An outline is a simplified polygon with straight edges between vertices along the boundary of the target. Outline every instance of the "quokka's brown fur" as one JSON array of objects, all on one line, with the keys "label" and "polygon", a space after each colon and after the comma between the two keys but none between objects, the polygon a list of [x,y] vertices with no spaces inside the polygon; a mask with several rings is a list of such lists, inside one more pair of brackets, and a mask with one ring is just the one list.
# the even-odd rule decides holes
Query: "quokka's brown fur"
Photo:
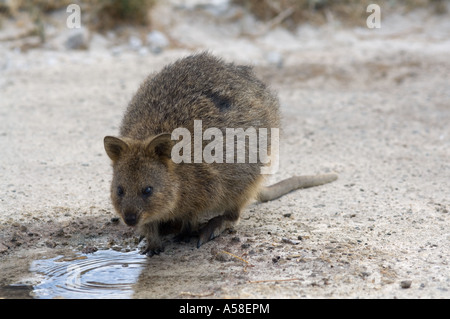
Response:
[{"label": "quokka's brown fur", "polygon": [[[250,67],[227,63],[205,52],[187,57],[167,66],[160,72],[147,78],[140,87],[127,108],[120,129],[120,138],[108,136],[104,139],[105,149],[112,161],[113,173],[111,196],[114,207],[128,225],[137,227],[138,231],[149,242],[145,253],[152,255],[163,250],[161,236],[167,232],[178,233],[178,239],[187,238],[194,232],[198,232],[198,247],[238,221],[242,209],[253,199],[268,201],[300,187],[308,187],[330,182],[338,177],[334,174],[304,177],[296,176],[269,187],[262,187],[261,163],[205,163],[174,163],[171,158],[171,151],[175,142],[171,140],[170,132],[178,128],[187,128],[194,136],[194,120],[202,120],[202,129],[217,128],[225,132],[225,128],[280,128],[279,101],[254,74]],[[270,153],[270,136],[267,140],[268,155]],[[209,141],[203,141],[204,147]]]}]

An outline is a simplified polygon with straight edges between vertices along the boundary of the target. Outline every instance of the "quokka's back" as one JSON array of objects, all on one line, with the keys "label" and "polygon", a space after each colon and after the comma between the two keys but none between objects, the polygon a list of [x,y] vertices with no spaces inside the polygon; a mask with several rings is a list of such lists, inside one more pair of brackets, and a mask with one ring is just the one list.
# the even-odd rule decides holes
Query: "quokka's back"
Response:
[{"label": "quokka's back", "polygon": [[182,127],[193,129],[193,120],[202,120],[203,129],[210,127],[222,128],[264,128],[279,127],[279,107],[277,98],[267,90],[266,85],[256,78],[251,67],[227,63],[207,53],[202,53],[179,60],[172,64],[167,66],[157,74],[146,79],[133,98],[123,118],[120,135],[136,139],[144,139],[153,135],[172,131],[177,128]]}]

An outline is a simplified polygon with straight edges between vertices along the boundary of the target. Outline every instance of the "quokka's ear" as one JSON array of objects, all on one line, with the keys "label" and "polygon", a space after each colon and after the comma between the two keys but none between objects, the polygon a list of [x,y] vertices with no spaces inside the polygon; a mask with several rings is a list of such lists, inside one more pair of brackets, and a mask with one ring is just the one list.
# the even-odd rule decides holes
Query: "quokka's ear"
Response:
[{"label": "quokka's ear", "polygon": [[107,135],[104,139],[104,147],[108,156],[109,156],[111,160],[115,162],[115,161],[119,160],[122,155],[129,149],[128,145],[122,140],[116,137],[108,136]]},{"label": "quokka's ear", "polygon": [[164,133],[157,135],[149,141],[147,147],[146,146],[147,154],[151,156],[155,156],[159,158],[165,157],[166,158],[171,158],[171,153],[173,145],[173,141],[171,139],[171,134],[169,133]]}]

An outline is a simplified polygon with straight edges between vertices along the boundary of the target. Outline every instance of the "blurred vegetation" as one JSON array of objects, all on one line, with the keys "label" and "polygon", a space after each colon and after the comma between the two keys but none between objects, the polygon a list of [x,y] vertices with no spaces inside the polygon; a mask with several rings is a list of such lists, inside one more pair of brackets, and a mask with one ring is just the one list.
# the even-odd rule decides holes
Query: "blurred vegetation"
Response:
[{"label": "blurred vegetation", "polygon": [[[320,24],[336,20],[345,25],[358,25],[367,18],[366,7],[372,3],[377,3],[382,9],[382,15],[390,9],[411,10],[417,8],[431,8],[436,13],[446,12],[448,0],[319,0],[231,0],[229,2],[242,6],[259,19],[275,25],[279,24],[291,29],[305,22],[315,24]],[[121,25],[150,25],[149,12],[158,0],[0,0],[0,28],[2,16],[15,17],[19,11],[26,11],[31,17],[36,26],[36,32],[44,42],[45,36],[43,29],[43,20],[46,14],[56,10],[65,10],[70,3],[78,4],[81,8],[83,21],[91,30],[104,31],[109,30]]]},{"label": "blurred vegetation", "polygon": [[89,22],[91,28],[98,30],[106,30],[111,29],[118,25],[124,24],[131,25],[148,25],[150,21],[149,20],[148,13],[155,4],[157,0],[90,0],[91,18]]},{"label": "blurred vegetation", "polygon": [[[0,15],[12,17],[16,16],[18,12],[23,11],[28,12],[32,17],[37,25],[42,19],[43,14],[49,13],[56,10],[65,10],[69,4],[76,4],[80,5],[82,12],[88,12],[86,22],[91,29],[103,31],[110,29],[123,24],[130,25],[148,25],[150,21],[148,15],[149,11],[153,7],[157,0],[87,0],[83,1],[79,0],[0,0]],[[83,13],[82,17],[85,18]]]},{"label": "blurred vegetation", "polygon": [[365,20],[367,17],[366,7],[371,3],[377,4],[385,11],[386,8],[403,10],[407,11],[418,8],[431,7],[435,13],[441,13],[446,12],[446,0],[409,0],[405,1],[397,0],[232,0],[233,3],[243,6],[256,17],[263,21],[275,21],[289,28],[295,28],[298,24],[306,22],[316,24],[321,24],[333,19],[340,21],[345,25],[352,25],[359,24],[362,18]]}]

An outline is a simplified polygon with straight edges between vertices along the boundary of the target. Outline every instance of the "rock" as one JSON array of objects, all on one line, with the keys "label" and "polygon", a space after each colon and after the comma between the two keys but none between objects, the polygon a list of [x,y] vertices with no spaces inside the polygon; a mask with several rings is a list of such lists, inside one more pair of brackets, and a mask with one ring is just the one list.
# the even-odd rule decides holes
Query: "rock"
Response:
[{"label": "rock", "polygon": [[147,39],[147,44],[152,52],[156,54],[161,53],[164,49],[168,47],[170,43],[166,36],[161,32],[156,30],[154,30],[147,34],[146,41]]},{"label": "rock", "polygon": [[55,232],[50,235],[52,235],[58,237],[63,237],[65,235],[64,228],[61,228],[59,229]]},{"label": "rock", "polygon": [[238,243],[240,242],[240,238],[237,236],[235,236],[231,238],[231,242]]},{"label": "rock", "polygon": [[45,242],[45,245],[49,248],[55,248],[57,244],[53,241],[51,240],[49,240]]},{"label": "rock", "polygon": [[9,248],[7,248],[9,247],[1,243],[0,244],[0,253],[4,253],[4,252],[8,251]]},{"label": "rock", "polygon": [[64,43],[64,47],[68,50],[78,50],[87,49],[89,45],[88,46],[89,38],[89,33],[87,29],[83,27],[81,28],[70,29],[70,30],[64,33],[68,35],[67,36],[66,39]]},{"label": "rock", "polygon": [[284,60],[282,55],[279,52],[273,51],[266,53],[266,59],[268,63],[278,68],[282,68]]},{"label": "rock", "polygon": [[142,40],[136,36],[131,36],[129,39],[129,45],[132,50],[134,50],[138,51],[142,46]]},{"label": "rock", "polygon": [[222,262],[226,262],[230,260],[231,258],[231,256],[223,251],[219,250],[215,248],[213,248],[212,250],[211,248],[211,253],[215,261],[216,260]]},{"label": "rock", "polygon": [[119,223],[120,221],[119,217],[113,217],[109,220],[113,223]]},{"label": "rock", "polygon": [[226,262],[230,260],[230,256],[222,252],[219,252],[219,253],[215,255],[215,260],[222,262]]},{"label": "rock", "polygon": [[297,245],[301,242],[287,238],[282,238],[282,242],[285,243],[287,243],[293,245]]},{"label": "rock", "polygon": [[147,54],[151,51],[146,47],[141,47],[138,51],[139,55],[144,56],[149,55]]},{"label": "rock", "polygon": [[410,280],[404,280],[403,282],[402,280],[400,284],[401,288],[406,289],[410,288],[412,283],[412,281]]},{"label": "rock", "polygon": [[66,50],[83,50],[88,48],[89,44],[90,36],[89,31],[85,26],[80,28],[75,28],[73,29],[65,28],[60,31],[56,30],[52,32],[47,36],[47,40],[43,47],[53,50],[61,51]]},{"label": "rock", "polygon": [[87,245],[89,246],[87,246],[82,249],[82,253],[86,254],[90,254],[96,252],[98,250],[97,247],[91,246]]}]

